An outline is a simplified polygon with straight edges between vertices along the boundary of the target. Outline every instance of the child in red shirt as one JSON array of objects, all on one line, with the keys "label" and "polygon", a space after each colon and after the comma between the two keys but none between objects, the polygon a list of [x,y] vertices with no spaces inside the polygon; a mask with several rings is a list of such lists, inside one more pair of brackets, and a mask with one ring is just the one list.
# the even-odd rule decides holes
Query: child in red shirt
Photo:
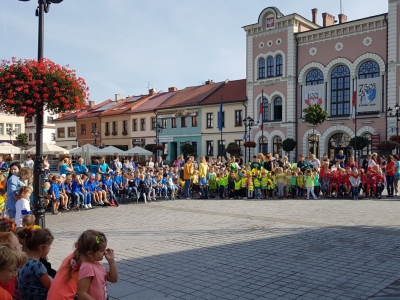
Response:
[{"label": "child in red shirt", "polygon": [[373,177],[375,183],[375,187],[376,195],[379,199],[381,199],[381,195],[383,190],[384,190],[386,182],[385,178],[383,175],[381,170],[379,170],[377,174]]},{"label": "child in red shirt", "polygon": [[333,197],[332,194],[333,189],[335,189],[335,195],[336,199],[338,196],[339,186],[339,182],[340,180],[336,170],[333,170],[331,174],[330,183],[330,195],[331,199]]}]

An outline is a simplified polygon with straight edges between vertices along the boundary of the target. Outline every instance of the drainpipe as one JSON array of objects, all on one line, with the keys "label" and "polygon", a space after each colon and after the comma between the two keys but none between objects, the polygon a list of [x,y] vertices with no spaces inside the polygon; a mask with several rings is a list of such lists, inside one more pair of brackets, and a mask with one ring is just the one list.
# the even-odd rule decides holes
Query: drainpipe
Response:
[{"label": "drainpipe", "polygon": [[[242,103],[245,108],[245,118],[248,118],[246,117],[247,115],[247,106],[245,105],[245,101],[242,102]],[[244,149],[245,155],[245,159],[246,157],[246,149]],[[243,165],[244,164],[247,162],[243,161]],[[247,130],[245,128],[245,130],[247,134]]]},{"label": "drainpipe", "polygon": [[[101,134],[101,130],[98,132],[100,132],[99,141],[99,147],[102,143],[101,136],[102,136]],[[101,129],[101,119],[101,118],[99,115],[98,119],[99,117],[99,124],[100,122],[99,129]]]},{"label": "drainpipe", "polygon": [[299,145],[298,136],[298,90],[298,75],[299,69],[298,71],[299,49],[297,35],[298,34],[295,34],[296,48],[296,64],[295,89],[295,118],[294,122],[295,126],[295,137],[297,145],[296,144],[295,153],[295,162],[298,155],[298,143]]},{"label": "drainpipe", "polygon": [[[388,58],[389,60],[388,53],[388,39],[389,29],[387,17],[388,14],[385,14],[385,22],[387,27],[386,42],[386,84],[386,105],[385,110],[382,106],[382,112],[386,111],[388,106],[388,83]],[[386,141],[388,138],[388,119],[386,113],[385,116],[385,139]],[[397,125],[397,120],[396,123]]]}]

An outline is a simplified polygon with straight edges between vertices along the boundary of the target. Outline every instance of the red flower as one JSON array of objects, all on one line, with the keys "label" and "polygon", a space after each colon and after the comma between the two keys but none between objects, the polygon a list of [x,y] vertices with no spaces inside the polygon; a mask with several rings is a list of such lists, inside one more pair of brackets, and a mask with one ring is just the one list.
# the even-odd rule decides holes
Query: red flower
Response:
[{"label": "red flower", "polygon": [[[1,60],[0,65],[0,110],[4,110],[15,115],[31,117],[37,112],[37,109],[50,111],[52,113],[59,113],[84,107],[89,96],[87,87],[84,79],[76,76],[75,70],[70,70],[47,59],[42,59],[40,62],[32,60],[16,60],[15,58],[10,61]],[[43,109],[39,104],[39,103],[43,105]]]}]

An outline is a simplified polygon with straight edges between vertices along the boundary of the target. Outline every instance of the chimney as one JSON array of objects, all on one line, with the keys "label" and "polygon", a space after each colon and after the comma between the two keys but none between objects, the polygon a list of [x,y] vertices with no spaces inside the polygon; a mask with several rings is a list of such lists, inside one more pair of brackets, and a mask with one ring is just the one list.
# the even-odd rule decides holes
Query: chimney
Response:
[{"label": "chimney", "polygon": [[326,27],[334,25],[335,21],[335,17],[332,15],[328,13],[323,13],[322,15],[323,23],[323,27]]},{"label": "chimney", "polygon": [[319,9],[315,8],[311,10],[312,12],[312,22],[315,24],[317,24],[317,18],[318,10]]},{"label": "chimney", "polygon": [[115,101],[118,101],[123,99],[123,95],[119,94],[115,94]]},{"label": "chimney", "polygon": [[93,108],[95,103],[95,101],[89,101],[89,108]]},{"label": "chimney", "polygon": [[151,89],[149,89],[149,95],[151,96],[155,94],[155,89],[153,88]]},{"label": "chimney", "polygon": [[339,22],[339,24],[346,23],[347,21],[347,16],[343,14],[339,14],[338,16]]},{"label": "chimney", "polygon": [[168,92],[173,92],[177,91],[177,87],[169,87],[168,90]]},{"label": "chimney", "polygon": [[206,86],[207,84],[211,84],[214,83],[212,79],[211,81],[210,79],[205,82]]}]

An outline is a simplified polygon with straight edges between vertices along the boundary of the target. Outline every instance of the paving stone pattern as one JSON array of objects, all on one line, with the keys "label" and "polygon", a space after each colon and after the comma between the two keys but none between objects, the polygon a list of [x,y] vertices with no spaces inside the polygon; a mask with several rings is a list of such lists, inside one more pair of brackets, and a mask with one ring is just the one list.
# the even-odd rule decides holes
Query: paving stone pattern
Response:
[{"label": "paving stone pattern", "polygon": [[56,268],[73,249],[73,244],[83,230],[91,228],[104,231],[108,238],[110,247],[115,250],[119,273],[119,283],[109,285],[111,299],[147,299],[151,300],[194,299],[368,299],[400,299],[400,283],[395,283],[400,277],[400,222],[399,218],[400,200],[396,198],[377,200],[283,200],[279,201],[257,200],[190,200],[160,201],[146,204],[129,204],[114,208],[98,208],[88,211],[64,213],[60,215],[46,215],[46,224],[56,237],[48,258]]}]

